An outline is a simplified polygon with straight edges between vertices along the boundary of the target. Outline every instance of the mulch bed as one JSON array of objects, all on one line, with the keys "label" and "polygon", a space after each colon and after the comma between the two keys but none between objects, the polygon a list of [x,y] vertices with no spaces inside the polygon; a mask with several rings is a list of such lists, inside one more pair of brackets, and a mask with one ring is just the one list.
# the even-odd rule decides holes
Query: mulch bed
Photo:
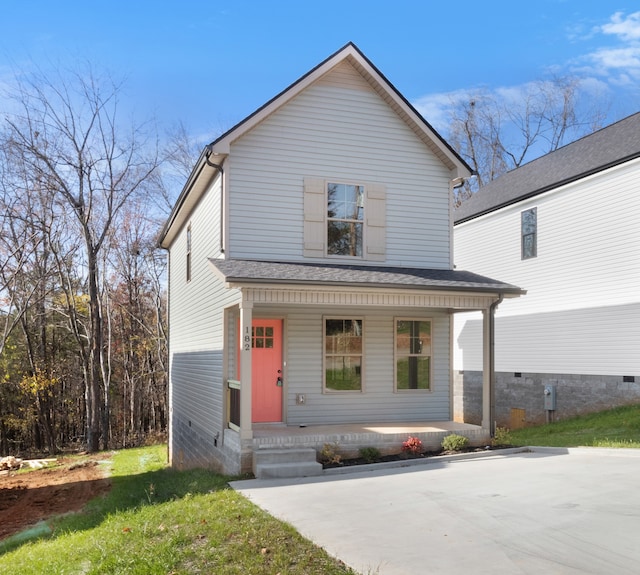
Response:
[{"label": "mulch bed", "polygon": [[482,452],[491,451],[513,447],[510,445],[497,445],[499,446],[470,447],[456,451],[445,450],[443,449],[432,451],[426,451],[418,455],[410,455],[403,453],[388,455],[384,455],[374,460],[370,460],[361,458],[344,458],[338,463],[323,463],[323,469],[336,468],[357,465],[363,465],[375,463],[395,461],[404,461],[416,459],[422,459],[456,454]]}]

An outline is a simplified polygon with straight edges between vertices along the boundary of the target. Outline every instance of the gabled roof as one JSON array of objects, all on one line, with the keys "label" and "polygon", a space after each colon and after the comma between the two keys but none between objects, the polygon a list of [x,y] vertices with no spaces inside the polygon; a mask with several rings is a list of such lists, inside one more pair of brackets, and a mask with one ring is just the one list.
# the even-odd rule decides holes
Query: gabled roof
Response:
[{"label": "gabled roof", "polygon": [[484,186],[473,196],[464,202],[454,211],[454,222],[459,224],[528,198],[532,197],[636,158],[640,157],[640,112],[628,117],[528,163],[503,175]]},{"label": "gabled roof", "polygon": [[420,114],[357,47],[354,43],[349,42],[253,113],[214,141],[207,147],[215,154],[228,154],[231,143],[246,133],[265,118],[301,92],[344,60],[349,61],[376,91],[418,135],[449,169],[460,171],[459,176],[469,176],[472,170],[457,153]]},{"label": "gabled roof", "polygon": [[518,296],[527,293],[521,288],[470,272],[459,270],[409,268],[298,262],[294,263],[288,262],[218,259],[209,261],[225,282],[241,284],[275,284],[319,286],[333,286],[371,288],[415,289],[431,291],[446,291],[484,293],[497,293],[507,296]]},{"label": "gabled roof", "polygon": [[350,63],[379,95],[385,101],[452,173],[452,179],[471,176],[471,168],[354,44],[350,42],[340,49],[251,114],[204,148],[175,205],[160,235],[159,246],[168,247],[189,212],[209,186],[212,180],[220,171],[233,143],[317,80],[345,61]]}]

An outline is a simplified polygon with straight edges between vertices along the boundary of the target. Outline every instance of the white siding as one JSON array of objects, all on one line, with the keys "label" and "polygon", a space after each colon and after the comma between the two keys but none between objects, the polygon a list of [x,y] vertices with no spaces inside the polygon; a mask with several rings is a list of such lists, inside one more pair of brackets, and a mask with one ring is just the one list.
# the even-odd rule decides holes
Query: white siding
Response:
[{"label": "white siding", "polygon": [[[286,372],[287,423],[291,425],[354,422],[376,422],[446,420],[451,419],[450,394],[450,355],[449,334],[450,316],[440,311],[399,309],[395,310],[383,309],[296,307],[288,310],[268,309],[268,315],[286,317]],[[323,316],[364,318],[364,346],[363,371],[364,390],[360,393],[323,393]],[[432,392],[394,392],[394,317],[432,318],[433,336],[433,373]],[[295,398],[298,393],[305,393],[305,406],[296,405]],[[259,317],[264,311],[256,307],[253,317]]]},{"label": "white siding", "polygon": [[378,183],[386,186],[386,265],[443,268],[450,268],[449,194],[448,190],[449,172],[408,127],[349,65],[345,64],[295,98],[233,144],[226,169],[229,176],[230,257],[296,261],[303,261],[304,177],[311,177],[356,183]]},{"label": "white siding", "polygon": [[[455,230],[455,262],[459,269],[467,269],[517,285],[529,291],[525,297],[503,302],[498,309],[496,326],[496,368],[500,371],[530,371],[542,373],[566,373],[623,375],[640,373],[640,354],[637,349],[640,336],[640,198],[638,192],[640,161],[634,161],[457,226]],[[471,333],[477,330],[477,318],[465,327],[465,315],[456,318],[456,339],[459,343],[456,358],[456,369],[478,369],[479,350],[471,348]],[[520,212],[533,207],[537,208],[538,233],[537,258],[520,260]]]}]

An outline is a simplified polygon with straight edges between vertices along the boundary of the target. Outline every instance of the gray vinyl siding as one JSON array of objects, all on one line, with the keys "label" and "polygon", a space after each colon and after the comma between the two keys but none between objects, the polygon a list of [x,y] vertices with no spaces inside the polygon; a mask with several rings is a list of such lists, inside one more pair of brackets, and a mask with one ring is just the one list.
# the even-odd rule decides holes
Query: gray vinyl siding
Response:
[{"label": "gray vinyl siding", "polygon": [[[518,285],[527,290],[527,296],[502,303],[498,309],[496,323],[496,370],[503,371],[545,373],[611,375],[640,375],[640,288],[640,195],[638,191],[640,160],[635,160],[455,227],[455,262],[459,268],[470,268],[479,273]],[[481,365],[480,339],[471,335],[479,330],[479,317],[464,315],[456,317],[456,369],[477,370]],[[533,207],[537,208],[538,232],[537,258],[520,260],[520,212]]]},{"label": "gray vinyl siding", "polygon": [[[216,433],[222,433],[223,409],[223,329],[223,307],[237,297],[233,290],[229,290],[215,277],[208,259],[217,255],[220,243],[214,223],[220,221],[220,190],[218,181],[203,197],[193,212],[189,221],[176,237],[171,247],[169,324],[170,328],[170,374],[172,407],[172,456],[176,465],[195,465],[211,463],[211,451]],[[186,281],[186,229],[191,226],[192,245],[191,254],[191,281]]]},{"label": "gray vinyl siding", "polygon": [[229,176],[229,257],[295,261],[311,261],[303,255],[303,198],[305,176],[350,183],[378,183],[386,187],[386,264],[411,267],[450,268],[449,172],[417,136],[355,72],[347,63],[293,99],[233,144],[226,169]]},{"label": "gray vinyl siding", "polygon": [[[399,309],[395,310],[381,309],[295,307],[288,310],[271,308],[267,311],[254,308],[254,318],[266,315],[285,318],[286,406],[286,423],[290,425],[302,425],[361,422],[443,421],[451,419],[450,394],[450,347],[449,343],[450,315],[440,311]],[[362,318],[364,322],[363,393],[323,392],[323,319],[327,317]],[[432,320],[433,336],[433,372],[432,391],[394,392],[394,321],[396,317],[416,319],[427,318]],[[305,394],[305,405],[296,405],[296,394]]]}]

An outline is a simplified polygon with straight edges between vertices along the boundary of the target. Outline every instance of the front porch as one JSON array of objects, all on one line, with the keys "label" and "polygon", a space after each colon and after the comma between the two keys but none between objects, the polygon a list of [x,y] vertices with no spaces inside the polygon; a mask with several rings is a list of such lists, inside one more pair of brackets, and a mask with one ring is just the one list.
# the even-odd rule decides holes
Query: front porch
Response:
[{"label": "front porch", "polygon": [[358,456],[359,449],[366,447],[376,447],[383,455],[401,452],[402,443],[410,436],[417,437],[422,441],[425,450],[435,450],[440,448],[443,438],[448,435],[454,433],[467,437],[471,445],[480,446],[490,443],[489,429],[471,424],[449,421],[386,423],[362,423],[296,426],[281,424],[253,424],[253,434],[252,445],[253,451],[272,448],[311,448],[319,452],[326,443],[335,445],[338,452],[344,457]]},{"label": "front porch", "polygon": [[[330,443],[343,458],[358,457],[360,448],[375,447],[383,456],[401,453],[403,443],[411,436],[420,438],[425,451],[438,450],[444,438],[452,433],[465,436],[473,446],[481,446],[489,444],[491,439],[489,430],[481,426],[451,421],[425,421],[419,422],[377,423],[357,423],[318,425],[252,424],[252,437],[241,439],[239,430],[225,429],[224,444],[239,456],[241,466],[234,473],[246,473],[251,471],[257,476],[264,476],[257,472],[258,460],[271,459],[271,454],[277,454],[276,460],[285,467],[292,465],[295,471],[290,475],[270,475],[282,477],[287,476],[316,475],[322,471],[319,465],[315,470],[309,471],[314,466],[324,445]],[[306,462],[296,466],[292,463],[302,460]]]},{"label": "front porch", "polygon": [[224,435],[224,443],[239,455],[240,467],[237,471],[242,473],[255,469],[256,452],[270,450],[312,450],[318,455],[326,444],[331,444],[343,458],[358,457],[360,448],[373,447],[379,450],[382,455],[390,455],[400,453],[403,444],[410,436],[420,438],[425,451],[439,450],[444,437],[453,433],[467,437],[471,446],[481,446],[489,444],[491,440],[491,431],[489,426],[483,426],[447,420],[441,421],[423,421],[322,424],[310,425],[278,423],[246,423],[243,428],[241,413],[241,383],[236,380],[228,380],[226,404],[227,424]]}]

